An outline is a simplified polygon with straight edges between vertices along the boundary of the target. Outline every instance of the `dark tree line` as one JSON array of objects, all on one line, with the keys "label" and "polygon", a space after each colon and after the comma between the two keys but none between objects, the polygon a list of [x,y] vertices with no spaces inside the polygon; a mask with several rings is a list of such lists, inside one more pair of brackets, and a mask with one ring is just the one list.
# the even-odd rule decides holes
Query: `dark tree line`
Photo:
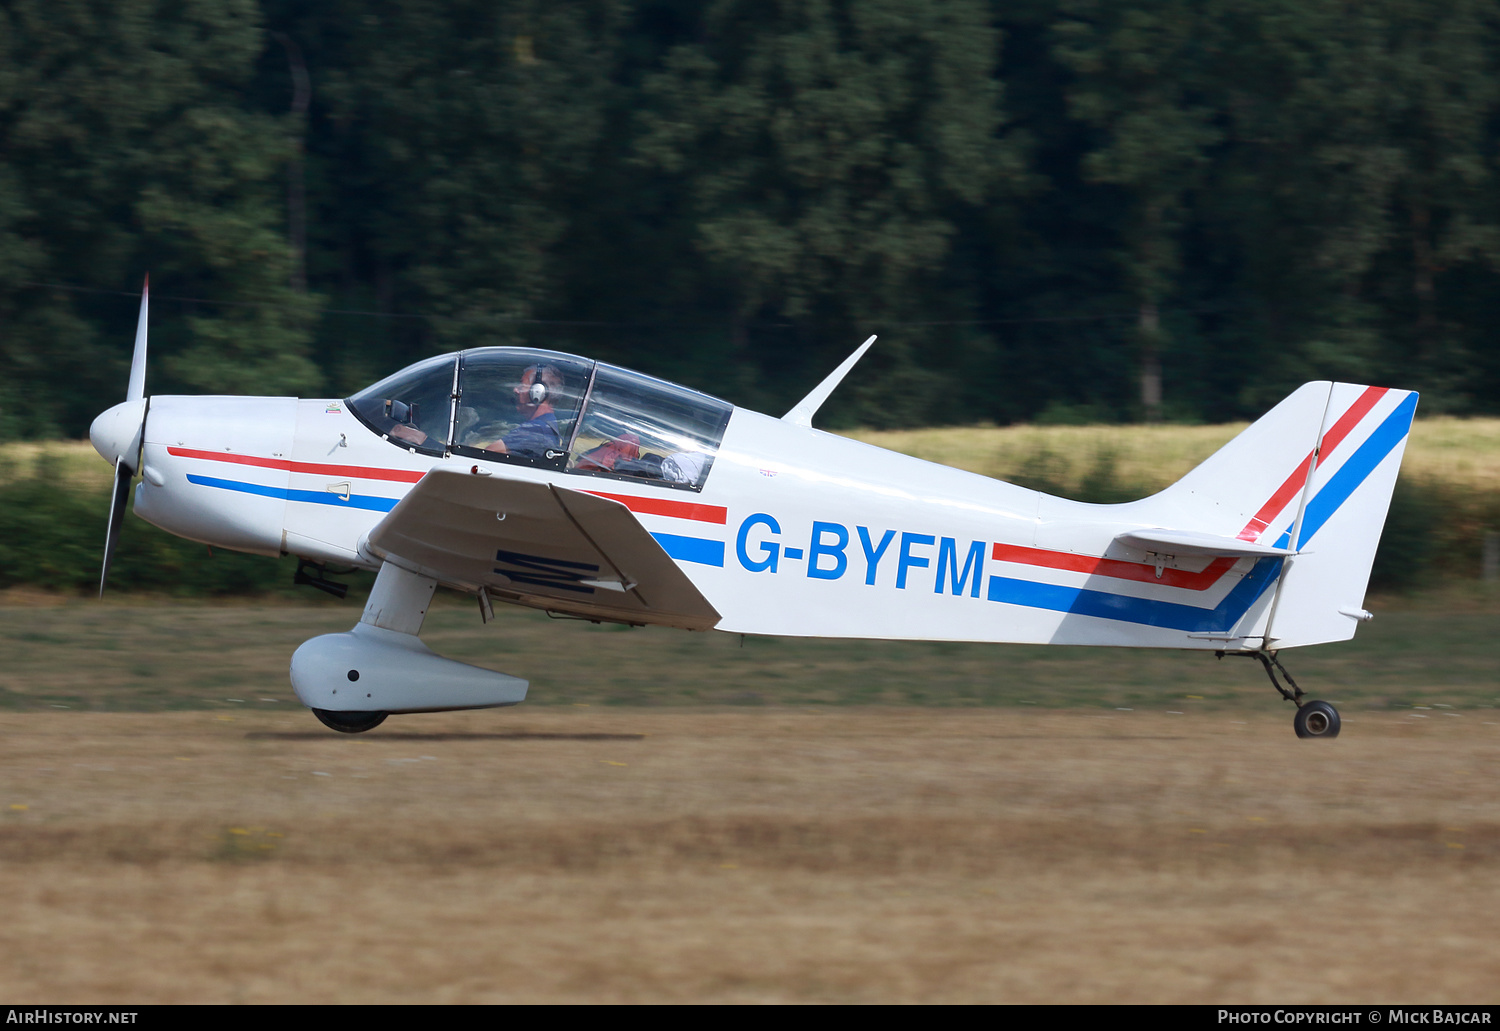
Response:
[{"label": "dark tree line", "polygon": [[457,347],[511,343],[578,351],[667,376],[776,413],[873,331],[883,340],[826,410],[829,423],[901,424],[1042,419],[1222,419],[1254,415],[1304,379],[1329,377],[1421,388],[1425,412],[1500,412],[1500,352],[1490,332],[1500,313],[1500,0],[715,0],[468,0],[407,4],[360,0],[0,0],[0,436],[76,435],[122,392],[140,276],[153,274],[152,391],[345,394],[417,357]]}]

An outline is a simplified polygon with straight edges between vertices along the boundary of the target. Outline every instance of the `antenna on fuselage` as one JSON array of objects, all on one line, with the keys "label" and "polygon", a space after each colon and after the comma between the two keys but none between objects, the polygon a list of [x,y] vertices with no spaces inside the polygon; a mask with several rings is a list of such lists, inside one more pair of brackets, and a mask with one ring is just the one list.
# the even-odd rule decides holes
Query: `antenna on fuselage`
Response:
[{"label": "antenna on fuselage", "polygon": [[877,339],[877,335],[871,335],[857,350],[834,370],[812,391],[782,417],[782,421],[786,421],[795,425],[810,427],[812,417],[848,373]]}]

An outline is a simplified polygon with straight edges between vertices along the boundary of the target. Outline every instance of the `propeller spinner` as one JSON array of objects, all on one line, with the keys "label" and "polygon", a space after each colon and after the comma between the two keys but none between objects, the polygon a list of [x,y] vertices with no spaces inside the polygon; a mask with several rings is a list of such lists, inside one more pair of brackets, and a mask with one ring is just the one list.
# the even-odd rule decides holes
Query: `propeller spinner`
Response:
[{"label": "propeller spinner", "polygon": [[127,506],[130,480],[139,467],[144,428],[149,402],[144,393],[149,295],[149,274],[143,289],[126,400],[99,415],[90,427],[90,440],[98,453],[113,464],[115,469],[112,497],[100,583],[101,598]]}]

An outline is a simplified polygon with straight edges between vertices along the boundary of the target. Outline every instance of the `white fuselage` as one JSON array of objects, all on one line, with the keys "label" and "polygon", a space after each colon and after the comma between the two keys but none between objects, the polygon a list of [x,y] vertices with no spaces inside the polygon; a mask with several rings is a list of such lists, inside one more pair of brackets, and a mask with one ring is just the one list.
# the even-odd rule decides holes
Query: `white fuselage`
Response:
[{"label": "white fuselage", "polygon": [[[599,494],[625,504],[720,614],[722,631],[777,635],[1094,644],[1214,649],[1259,647],[1274,596],[1282,560],[1154,554],[1124,546],[1116,536],[1136,526],[1188,526],[1247,539],[1245,526],[1270,538],[1291,528],[1303,493],[1286,489],[1302,451],[1290,448],[1285,460],[1246,466],[1236,479],[1244,499],[1230,503],[1186,479],[1178,490],[1126,505],[1098,506],[1072,502],[735,408],[702,492],[515,465],[495,466],[505,477]],[[428,456],[374,434],[337,399],[157,396],[150,400],[136,513],[173,534],[236,550],[378,569],[381,560],[365,545],[370,531],[430,468],[471,469],[474,458]],[[1375,439],[1399,418],[1390,401],[1376,400],[1343,451],[1386,449],[1365,464],[1399,466],[1400,448]],[[1316,417],[1303,439],[1317,439]],[[1409,414],[1396,442],[1403,445]]]}]

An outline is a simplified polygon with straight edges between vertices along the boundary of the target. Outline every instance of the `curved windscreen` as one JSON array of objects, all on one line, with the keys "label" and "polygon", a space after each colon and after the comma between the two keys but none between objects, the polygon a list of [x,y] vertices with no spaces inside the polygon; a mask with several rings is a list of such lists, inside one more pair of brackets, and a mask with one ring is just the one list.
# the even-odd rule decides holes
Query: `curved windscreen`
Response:
[{"label": "curved windscreen", "polygon": [[411,366],[350,397],[348,406],[361,420],[396,445],[434,454],[453,454],[697,491],[706,480],[732,410],[728,403],[654,377],[556,352],[496,346],[437,356]]},{"label": "curved windscreen", "polygon": [[468,456],[560,467],[593,369],[593,362],[554,352],[520,348],[483,348],[464,351],[460,357],[459,392],[454,428],[453,452]]},{"label": "curved windscreen", "polygon": [[457,354],[451,353],[428,359],[408,367],[347,399],[350,409],[374,430],[400,445],[431,453],[444,454],[447,445],[451,414],[451,405]]},{"label": "curved windscreen", "polygon": [[640,481],[693,490],[702,489],[733,407],[727,403],[659,379],[600,363],[596,368],[593,383],[569,451],[567,471]]}]

